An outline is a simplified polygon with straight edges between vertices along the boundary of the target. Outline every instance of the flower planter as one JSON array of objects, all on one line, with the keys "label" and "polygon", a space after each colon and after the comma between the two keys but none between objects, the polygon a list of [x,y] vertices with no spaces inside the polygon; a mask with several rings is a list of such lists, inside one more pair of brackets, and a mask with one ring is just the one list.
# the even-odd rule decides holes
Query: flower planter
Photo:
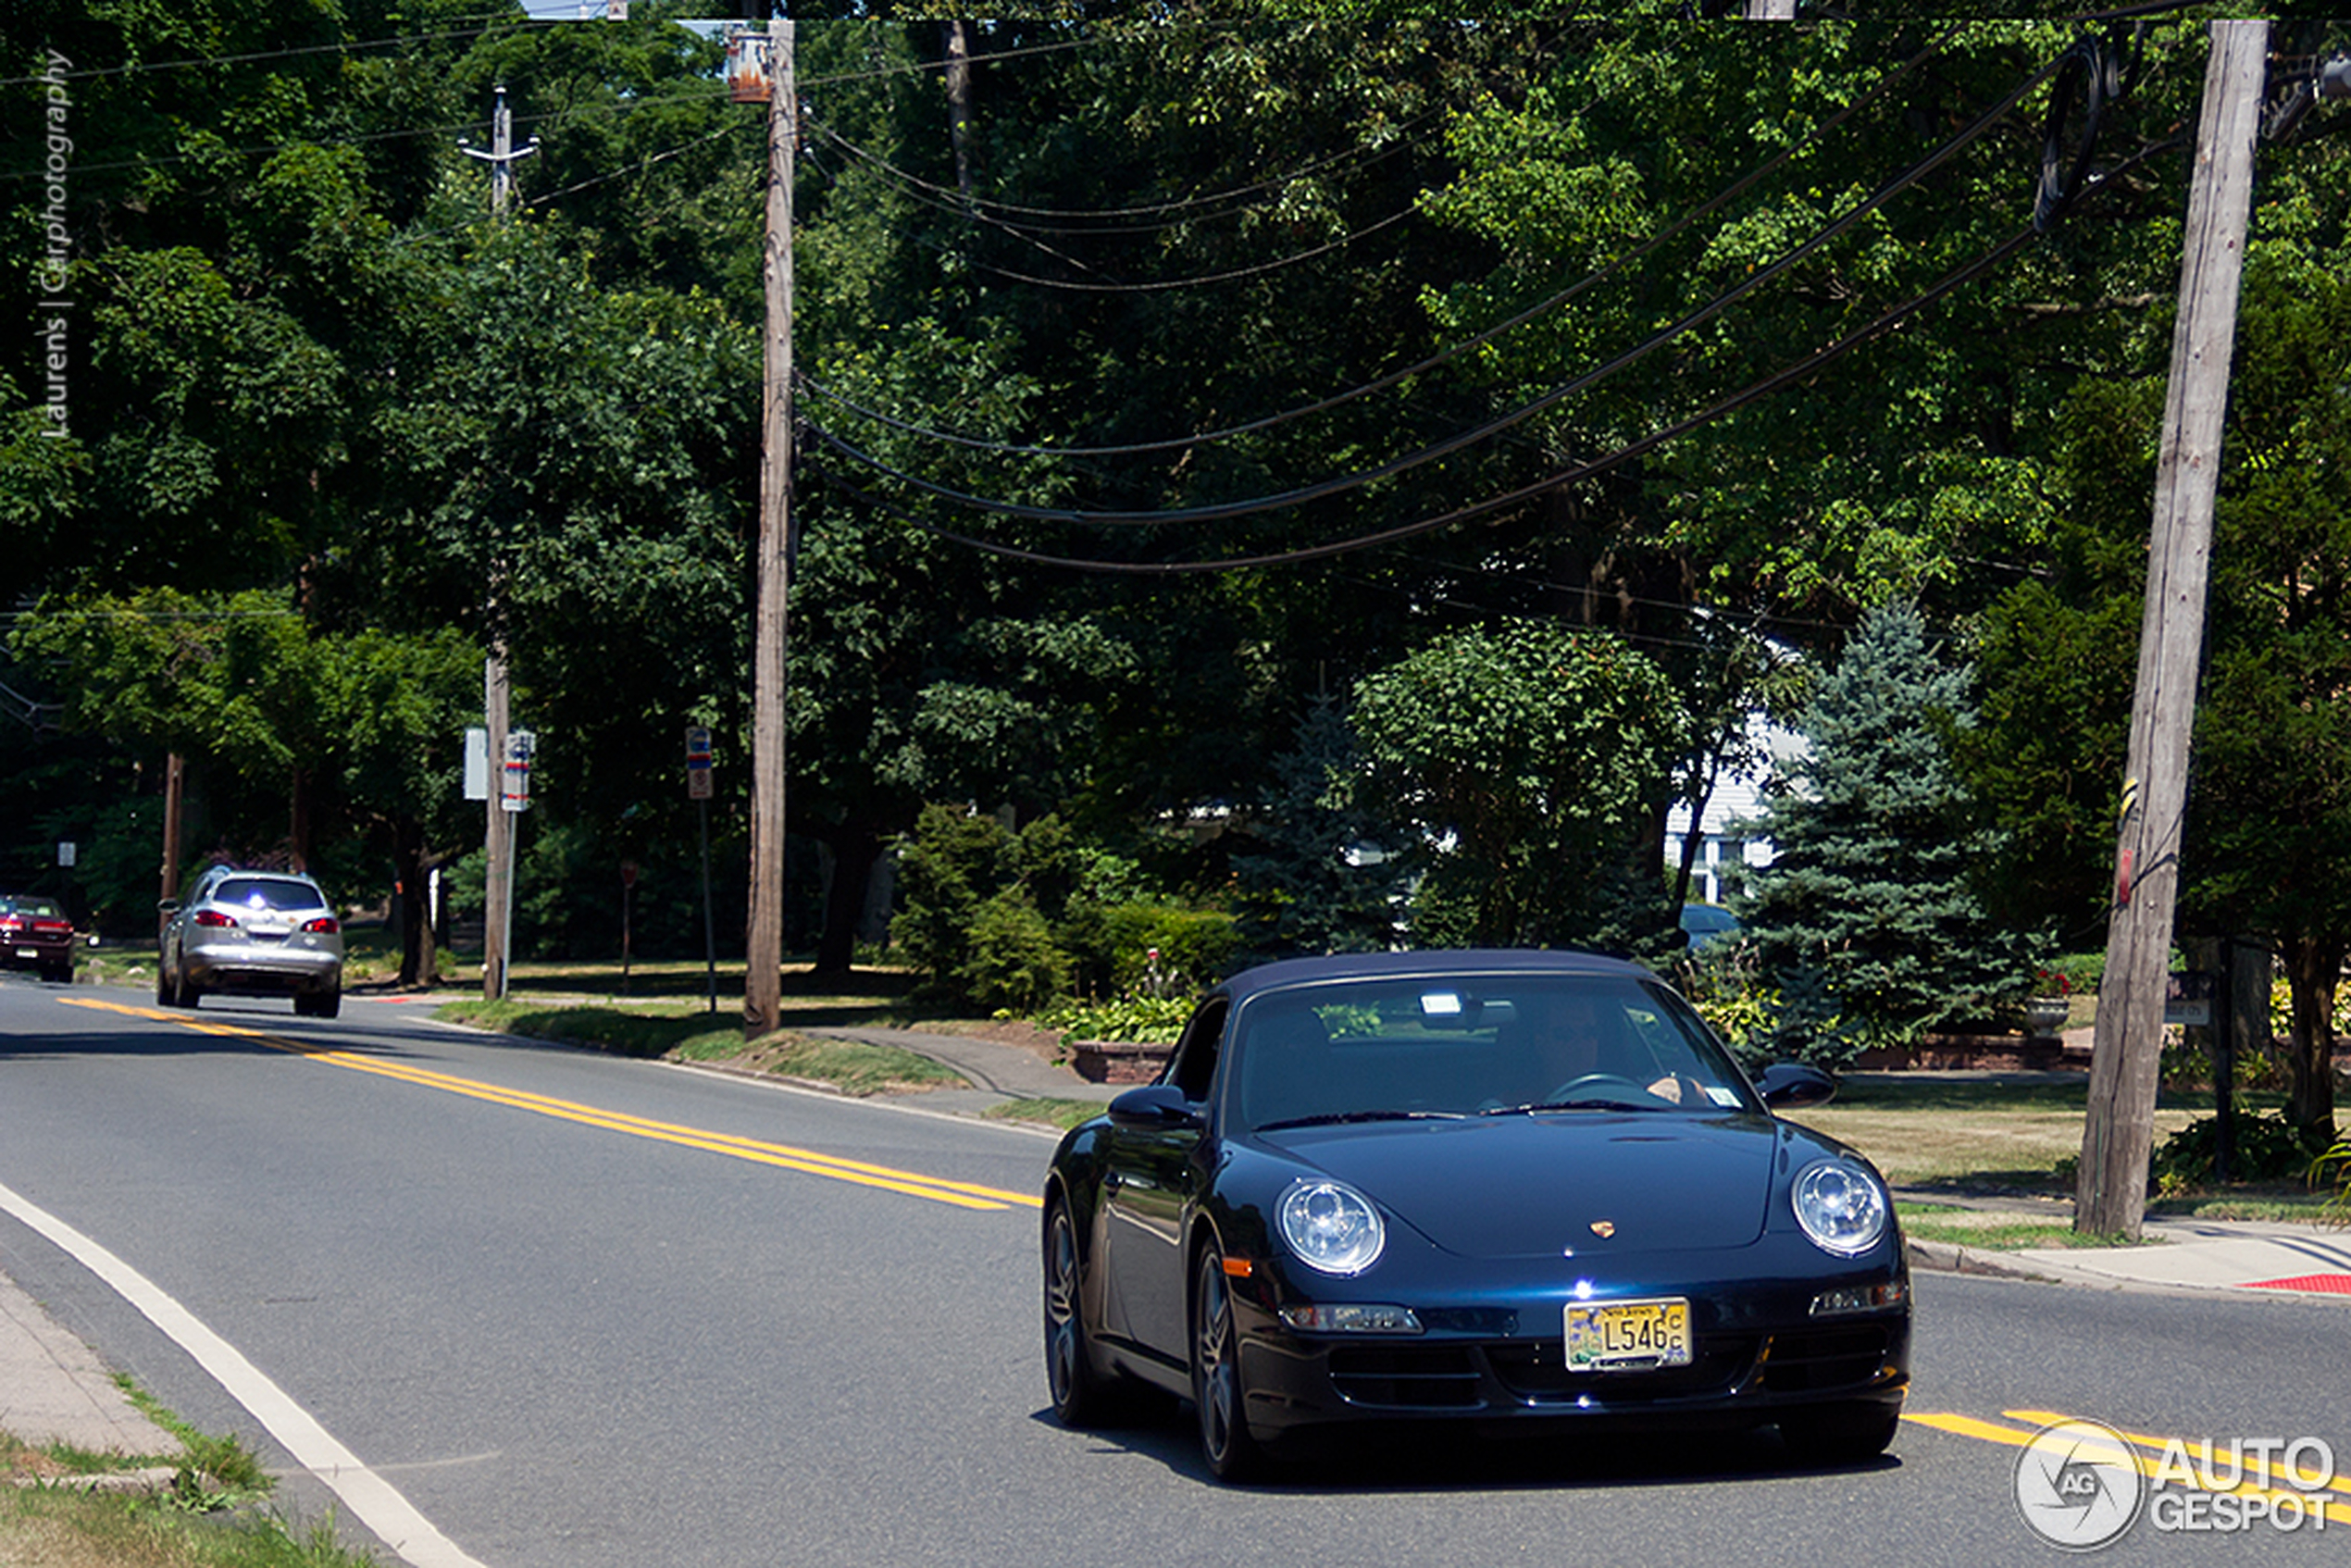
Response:
[{"label": "flower planter", "polygon": [[1173,1045],[1124,1042],[1079,1041],[1073,1043],[1072,1064],[1079,1076],[1090,1082],[1111,1084],[1139,1084],[1153,1081],[1172,1053]]},{"label": "flower planter", "polygon": [[2070,999],[2063,996],[2034,996],[2026,1001],[2024,1009],[2028,1033],[2036,1038],[2045,1038],[2056,1035],[2063,1028],[2070,1015],[2071,1008]]}]

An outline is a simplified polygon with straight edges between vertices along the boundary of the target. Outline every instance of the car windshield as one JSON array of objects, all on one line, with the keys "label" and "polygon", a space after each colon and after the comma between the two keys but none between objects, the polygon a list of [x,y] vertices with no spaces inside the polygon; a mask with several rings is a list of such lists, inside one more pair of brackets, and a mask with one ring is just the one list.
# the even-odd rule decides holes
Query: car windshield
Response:
[{"label": "car windshield", "polygon": [[1760,1108],[1743,1078],[1686,1002],[1661,985],[1611,976],[1507,975],[1472,977],[1382,978],[1305,987],[1252,998],[1238,1021],[1234,1051],[1238,1120],[1253,1129],[1407,1118],[1527,1115],[1585,1112],[1706,1113]]},{"label": "car windshield", "polygon": [[295,911],[323,908],[326,902],[319,890],[306,883],[278,878],[250,877],[225,877],[210,896],[210,902],[255,909],[267,908],[285,911]]},{"label": "car windshield", "polygon": [[28,916],[51,917],[63,917],[64,911],[56,902],[46,898],[20,896],[0,902],[0,910]]}]

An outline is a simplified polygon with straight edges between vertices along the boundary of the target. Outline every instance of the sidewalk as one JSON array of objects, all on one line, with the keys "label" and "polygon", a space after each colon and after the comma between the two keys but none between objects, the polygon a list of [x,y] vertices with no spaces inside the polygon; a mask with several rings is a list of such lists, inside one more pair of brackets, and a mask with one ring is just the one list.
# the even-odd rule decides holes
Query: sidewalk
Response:
[{"label": "sidewalk", "polygon": [[1911,1241],[1910,1253],[1913,1269],[2025,1278],[2080,1287],[2180,1291],[2256,1292],[2351,1302],[2351,1232],[2284,1223],[2186,1220],[2150,1216],[2143,1224],[2143,1245],[2108,1248],[2051,1248],[1995,1251],[1939,1242]]},{"label": "sidewalk", "polygon": [[975,1114],[1012,1100],[1047,1098],[1090,1101],[1103,1104],[1132,1084],[1097,1084],[1081,1077],[1070,1067],[1051,1063],[1037,1052],[980,1038],[874,1027],[810,1027],[800,1031],[812,1036],[895,1047],[927,1056],[960,1073],[973,1087],[968,1089],[932,1089],[907,1098],[908,1102],[940,1111]]},{"label": "sidewalk", "polygon": [[61,1442],[90,1452],[153,1456],[179,1453],[181,1445],[136,1409],[87,1346],[65,1330],[11,1280],[0,1273],[0,1428],[32,1446]]}]

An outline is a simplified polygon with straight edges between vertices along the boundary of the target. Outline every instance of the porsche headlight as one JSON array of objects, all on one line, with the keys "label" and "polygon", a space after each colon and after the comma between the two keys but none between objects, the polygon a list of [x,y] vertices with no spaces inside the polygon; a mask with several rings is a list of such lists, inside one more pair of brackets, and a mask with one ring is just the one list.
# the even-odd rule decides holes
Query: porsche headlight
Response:
[{"label": "porsche headlight", "polygon": [[1799,1174],[1791,1191],[1796,1218],[1808,1238],[1824,1251],[1842,1257],[1855,1257],[1873,1248],[1886,1232],[1890,1208],[1885,1190],[1871,1174],[1855,1164],[1829,1159],[1810,1165]]},{"label": "porsche headlight", "polygon": [[1334,1180],[1300,1180],[1286,1192],[1278,1206],[1278,1226],[1283,1238],[1296,1256],[1312,1269],[1336,1276],[1353,1276],[1367,1270],[1379,1257],[1385,1242],[1384,1223],[1369,1200],[1350,1187]]}]

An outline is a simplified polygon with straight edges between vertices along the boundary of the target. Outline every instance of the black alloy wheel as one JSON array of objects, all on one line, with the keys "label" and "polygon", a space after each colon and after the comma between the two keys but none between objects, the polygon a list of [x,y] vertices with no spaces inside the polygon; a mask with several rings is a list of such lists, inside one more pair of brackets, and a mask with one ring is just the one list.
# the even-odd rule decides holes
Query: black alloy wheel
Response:
[{"label": "black alloy wheel", "polygon": [[1221,1251],[1211,1246],[1200,1252],[1194,1293],[1192,1380],[1201,1450],[1211,1471],[1223,1481],[1244,1481],[1263,1474],[1267,1465],[1263,1450],[1249,1431],[1230,1290]]},{"label": "black alloy wheel", "polygon": [[1077,1429],[1101,1424],[1110,1412],[1111,1402],[1090,1363],[1080,1304],[1080,1272],[1076,1230],[1065,1202],[1056,1197],[1051,1203],[1044,1235],[1044,1345],[1050,1393],[1056,1416],[1064,1425]]}]

